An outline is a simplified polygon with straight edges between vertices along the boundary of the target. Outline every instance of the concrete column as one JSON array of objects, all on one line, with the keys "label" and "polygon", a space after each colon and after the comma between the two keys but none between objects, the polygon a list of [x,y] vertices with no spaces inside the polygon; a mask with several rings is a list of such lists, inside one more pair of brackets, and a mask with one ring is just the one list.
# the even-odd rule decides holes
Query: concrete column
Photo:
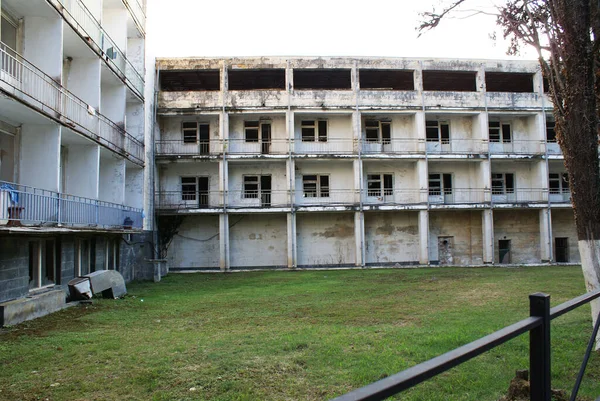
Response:
[{"label": "concrete column", "polygon": [[121,51],[125,52],[127,44],[127,29],[128,11],[121,7],[122,8],[108,9],[103,9],[102,22],[102,26]]},{"label": "concrete column", "polygon": [[23,55],[26,59],[52,78],[60,82],[62,77],[63,33],[62,19],[56,16],[48,17],[27,16],[24,21],[23,28]]},{"label": "concrete column", "polygon": [[[415,127],[417,135],[417,140],[419,141],[419,145],[418,149],[421,153],[426,151],[426,119],[424,111],[418,111],[415,115]],[[421,81],[418,82],[422,84]]]},{"label": "concrete column", "polygon": [[127,58],[135,69],[137,71],[143,76],[144,74],[145,43],[145,39],[141,38],[131,38],[127,38],[127,43],[126,56]]},{"label": "concrete column", "polygon": [[229,251],[229,221],[228,214],[223,213],[219,215],[219,230],[220,252],[220,267],[221,271],[229,270],[230,266]]},{"label": "concrete column", "polygon": [[481,64],[478,69],[477,71],[476,78],[476,90],[479,92],[485,92],[486,90],[485,77],[485,65]]},{"label": "concrete column", "polygon": [[294,144],[295,132],[294,134],[295,117],[294,112],[290,110],[289,109],[286,113],[286,132],[289,143],[289,150],[292,154],[294,151]]},{"label": "concrete column", "polygon": [[132,207],[139,208],[144,208],[144,169],[137,167],[132,167],[126,168],[125,197],[125,204]]},{"label": "concrete column", "polygon": [[228,193],[227,195],[228,187],[228,164],[227,160],[219,160],[219,192],[221,196],[222,206],[227,208],[228,204]]},{"label": "concrete column", "polygon": [[136,100],[131,102],[127,102],[126,107],[126,121],[125,128],[127,132],[137,139],[143,142],[145,133],[144,107],[144,103],[143,103]]},{"label": "concrete column", "polygon": [[420,246],[419,259],[419,263],[424,265],[429,264],[429,218],[427,210],[420,210],[419,213],[419,218],[418,223]]},{"label": "concrete column", "polygon": [[353,160],[354,182],[353,188],[355,192],[355,203],[359,203],[363,196],[362,191],[362,160],[358,159]]},{"label": "concrete column", "polygon": [[365,243],[364,220],[364,213],[361,211],[355,212],[354,217],[355,241],[355,265],[358,267],[365,267]]},{"label": "concrete column", "polygon": [[292,269],[297,267],[297,258],[296,235],[296,213],[287,213],[287,250],[288,268]]},{"label": "concrete column", "polygon": [[489,136],[489,127],[488,116],[486,112],[480,112],[476,117],[476,124],[475,129],[474,138],[480,140],[480,142],[475,149],[487,152],[489,149],[488,141],[487,140]]},{"label": "concrete column", "polygon": [[491,162],[488,158],[487,160],[482,160],[480,164],[480,188],[485,188],[489,190],[484,193],[484,202],[491,202],[491,191],[488,189],[491,189]]},{"label": "concrete column", "polygon": [[493,263],[494,259],[494,239],[493,216],[493,212],[491,209],[482,211],[483,251],[483,263]]},{"label": "concrete column", "polygon": [[286,189],[288,192],[289,205],[292,207],[294,206],[295,182],[295,163],[294,159],[287,159],[286,162],[286,172],[287,176],[286,183]]},{"label": "concrete column", "polygon": [[99,177],[100,155],[100,148],[96,145],[85,146],[79,145],[73,145],[66,148],[68,153],[62,160],[67,160],[66,165],[61,167],[65,170],[66,186],[64,192],[74,195],[88,198],[97,199],[99,194]]},{"label": "concrete column", "polygon": [[100,59],[94,58],[75,58],[65,63],[65,70],[63,84],[67,89],[96,110],[99,110],[101,105],[101,63]]},{"label": "concrete column", "polygon": [[125,178],[126,164],[124,159],[118,158],[112,155],[100,158],[99,199],[108,202],[119,204],[124,204],[125,198]]},{"label": "concrete column", "polygon": [[229,114],[225,112],[219,112],[219,136],[221,139],[221,144],[223,152],[227,154],[227,148],[228,144],[227,142],[229,135]]},{"label": "concrete column", "polygon": [[20,184],[31,186],[52,191],[59,191],[60,173],[60,154],[61,132],[59,125],[42,125],[24,124],[21,128],[20,140],[19,181]]},{"label": "concrete column", "polygon": [[425,203],[428,199],[428,164],[426,159],[419,159],[417,162],[418,186],[420,193],[419,201]]},{"label": "concrete column", "polygon": [[126,87],[120,83],[116,85],[101,85],[101,98],[100,113],[102,114],[120,127],[125,127],[126,103]]},{"label": "concrete column", "polygon": [[540,233],[540,256],[542,262],[549,262],[553,261],[552,237],[551,226],[551,213],[549,208],[544,208],[539,211]]},{"label": "concrete column", "polygon": [[354,111],[352,114],[352,126],[354,147],[354,151],[357,152],[362,149],[357,148],[361,146],[361,138],[362,134],[361,123],[361,113],[358,111]]}]

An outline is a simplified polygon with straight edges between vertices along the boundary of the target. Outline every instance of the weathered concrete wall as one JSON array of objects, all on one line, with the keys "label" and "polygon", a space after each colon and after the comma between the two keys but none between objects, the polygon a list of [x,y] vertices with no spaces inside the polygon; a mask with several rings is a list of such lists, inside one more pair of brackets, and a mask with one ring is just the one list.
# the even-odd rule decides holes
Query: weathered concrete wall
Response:
[{"label": "weathered concrete wall", "polygon": [[178,235],[175,236],[168,251],[167,258],[170,268],[219,268],[219,217],[216,215],[200,215],[196,216],[186,216],[183,221],[179,229]]},{"label": "weathered concrete wall", "polygon": [[540,250],[540,235],[539,210],[494,210],[494,241],[495,263],[499,262],[499,253],[498,240],[511,240],[511,259],[512,263],[540,263],[541,259]]},{"label": "weathered concrete wall", "polygon": [[153,280],[154,265],[147,260],[155,258],[153,247],[153,237],[152,232],[146,231],[138,234],[132,234],[130,241],[120,240],[120,260],[119,271],[123,276],[126,282],[133,280]]},{"label": "weathered concrete wall", "polygon": [[430,161],[428,167],[429,174],[439,174],[441,173],[452,174],[452,189],[480,189],[484,187],[482,180],[480,171],[481,167],[480,163],[476,161],[453,162]]},{"label": "weathered concrete wall", "polygon": [[365,252],[367,265],[385,265],[399,263],[407,263],[418,264],[419,258],[419,242],[418,219],[418,212],[365,212],[365,241],[366,247]]},{"label": "weathered concrete wall", "polygon": [[11,182],[14,182],[14,174],[15,152],[15,139],[13,136],[0,132],[0,180]]},{"label": "weathered concrete wall", "polygon": [[571,263],[581,263],[580,255],[578,245],[578,238],[572,209],[551,209],[552,223],[552,231],[554,255],[554,260],[556,260],[555,238],[559,237],[568,238],[568,242],[569,248],[568,247],[569,261]]},{"label": "weathered concrete wall", "polygon": [[[295,165],[296,172],[295,181],[296,194],[295,198],[295,202],[300,205],[313,202],[319,200],[325,203],[330,203],[351,202],[355,199],[354,182],[354,172],[352,162],[332,161],[325,162],[298,161]],[[303,188],[303,175],[329,175],[329,187],[330,185],[329,197],[323,198],[316,198],[304,197]]]},{"label": "weathered concrete wall", "polygon": [[[229,146],[228,151],[233,154],[237,153],[250,151],[260,153],[261,148],[260,139],[258,143],[245,142],[245,121],[258,121],[271,123],[271,140],[270,153],[284,153],[288,152],[288,137],[286,129],[286,117],[285,113],[276,114],[270,113],[259,114],[251,113],[246,113],[242,114],[231,114],[229,118]],[[259,129],[259,138],[261,138],[261,134]]]},{"label": "weathered concrete wall", "polygon": [[287,267],[287,220],[285,214],[244,214],[242,215],[230,215],[229,219],[230,229],[230,260],[231,268],[242,267]]},{"label": "weathered concrete wall", "polygon": [[27,295],[29,282],[29,269],[28,265],[29,255],[28,241],[23,238],[2,236],[0,239],[0,302],[6,301]]},{"label": "weathered concrete wall", "polygon": [[453,237],[453,265],[458,265],[483,264],[483,246],[482,215],[482,211],[431,211],[429,214],[429,258],[432,263],[439,261],[438,242],[438,237]]},{"label": "weathered concrete wall", "polygon": [[[183,117],[179,116],[175,117],[168,117],[164,116],[159,119],[160,133],[160,137],[156,139],[169,140],[174,140],[183,141],[182,122],[191,122],[196,121],[201,124],[209,124],[209,139],[219,139],[219,115],[202,115],[200,116],[189,116]],[[186,144],[186,146],[198,146],[193,144]]]},{"label": "weathered concrete wall", "polygon": [[21,143],[19,173],[19,183],[52,191],[58,191],[59,187],[59,181],[60,127],[55,125],[43,125],[23,124],[21,134]]},{"label": "weathered concrete wall", "polygon": [[233,207],[256,206],[260,204],[261,199],[248,199],[244,198],[244,176],[254,176],[271,175],[271,201],[273,206],[279,206],[288,204],[289,196],[286,190],[288,186],[285,161],[280,162],[258,163],[229,163],[229,175],[228,179],[229,185],[228,203]]},{"label": "weathered concrete wall", "polygon": [[308,267],[322,265],[342,266],[355,265],[355,259],[354,215],[350,213],[322,213],[316,214],[306,213],[297,213],[297,255],[299,267]]}]

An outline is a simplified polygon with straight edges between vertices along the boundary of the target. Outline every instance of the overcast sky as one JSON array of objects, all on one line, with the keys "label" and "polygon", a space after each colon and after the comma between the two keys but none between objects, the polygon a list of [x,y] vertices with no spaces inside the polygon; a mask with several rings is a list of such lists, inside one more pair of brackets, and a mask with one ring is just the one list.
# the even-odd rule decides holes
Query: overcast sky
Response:
[{"label": "overcast sky", "polygon": [[[440,26],[418,38],[415,28],[420,20],[418,13],[435,7],[439,11],[448,0],[305,0],[301,1],[285,0],[147,0],[147,51],[156,57],[199,56],[367,56],[507,59],[505,42],[490,40],[490,34],[496,30],[494,17],[489,15],[475,15],[465,7],[458,16],[443,22]],[[469,0],[468,7],[494,12],[492,0]],[[535,53],[529,52],[518,58],[535,59]]]}]

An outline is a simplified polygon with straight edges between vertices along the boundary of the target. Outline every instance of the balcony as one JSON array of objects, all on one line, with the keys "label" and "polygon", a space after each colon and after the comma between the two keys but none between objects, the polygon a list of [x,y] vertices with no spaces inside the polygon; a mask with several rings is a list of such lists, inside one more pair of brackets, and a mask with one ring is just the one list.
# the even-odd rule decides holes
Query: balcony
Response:
[{"label": "balcony", "polygon": [[357,150],[355,146],[355,141],[352,137],[338,138],[332,138],[328,137],[327,140],[320,140],[316,138],[312,141],[308,141],[300,139],[296,139],[293,144],[293,153],[297,155],[349,155],[357,153]]},{"label": "balcony", "polygon": [[286,139],[257,140],[253,142],[242,139],[228,139],[227,153],[233,155],[247,155],[251,156],[266,155],[285,155],[289,154],[290,148],[290,141]]},{"label": "balcony", "polygon": [[548,189],[540,188],[516,189],[492,188],[492,202],[495,204],[519,204],[542,203],[548,203]]},{"label": "balcony", "polygon": [[200,190],[198,191],[187,192],[177,191],[157,191],[155,194],[156,209],[174,210],[178,211],[183,210],[212,209],[223,207],[223,191],[206,191]]},{"label": "balcony", "polygon": [[290,208],[290,191],[284,190],[270,190],[250,191],[238,190],[236,191],[228,191],[227,195],[228,203],[228,208]]},{"label": "balcony", "polygon": [[550,189],[548,196],[549,198],[549,203],[556,204],[570,204],[571,202],[571,194],[570,190],[561,189]]},{"label": "balcony", "polygon": [[415,138],[392,138],[390,139],[383,139],[376,141],[363,139],[361,142],[361,150],[364,155],[388,155],[411,154],[424,154],[425,152],[424,140]]},{"label": "balcony", "polygon": [[428,193],[428,200],[431,205],[461,205],[489,203],[490,201],[490,193],[489,189],[481,188],[446,188],[441,190],[432,188]]},{"label": "balcony", "polygon": [[83,229],[92,227],[96,228],[117,229],[142,229],[143,220],[142,210],[122,205],[86,198],[0,181],[0,226],[53,226],[70,227]]},{"label": "balcony", "polygon": [[370,189],[363,191],[363,199],[362,201],[364,205],[373,206],[394,206],[401,205],[422,204],[427,203],[427,189],[383,189],[385,190],[377,189]]},{"label": "balcony", "polygon": [[122,0],[126,7],[130,12],[133,18],[141,33],[145,34],[146,15],[142,6],[138,0]]},{"label": "balcony", "polygon": [[70,128],[120,154],[137,164],[143,166],[144,162],[144,144],[133,137],[110,120],[85,103],[4,44],[0,43],[0,88],[11,95],[54,120]]},{"label": "balcony", "polygon": [[428,154],[452,154],[456,155],[479,154],[487,153],[488,149],[487,143],[487,139],[444,139],[440,141],[428,141],[426,146]]},{"label": "balcony", "polygon": [[491,155],[540,155],[545,153],[545,141],[539,140],[513,140],[509,142],[494,142],[490,141],[489,146],[489,151]]},{"label": "balcony", "polygon": [[213,139],[211,140],[192,142],[186,142],[182,140],[157,140],[155,143],[155,151],[157,156],[215,156],[223,154],[223,141],[218,139]]},{"label": "balcony", "polygon": [[[98,21],[82,2],[81,0],[46,0],[52,4],[65,20],[76,31],[80,34],[93,50],[97,52],[106,63],[120,78],[124,80],[137,95],[142,99],[144,98],[144,80],[142,76],[142,72],[137,71],[121,50],[102,27]],[[132,3],[137,0],[130,0],[125,3]]]}]

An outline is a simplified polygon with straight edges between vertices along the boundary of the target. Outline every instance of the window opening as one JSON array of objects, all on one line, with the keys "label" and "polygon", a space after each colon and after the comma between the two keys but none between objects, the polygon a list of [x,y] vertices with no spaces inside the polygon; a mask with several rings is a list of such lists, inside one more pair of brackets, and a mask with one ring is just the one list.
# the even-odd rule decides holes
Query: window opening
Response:
[{"label": "window opening", "polygon": [[549,190],[551,194],[557,194],[566,193],[570,192],[568,175],[565,171],[564,173],[549,173]]},{"label": "window opening", "polygon": [[320,142],[326,142],[328,139],[327,131],[328,132],[327,120],[301,120],[301,134],[302,142],[314,142],[316,139]]},{"label": "window opening", "polygon": [[492,173],[492,194],[497,195],[511,194],[514,193],[514,174],[510,173]]},{"label": "window opening", "polygon": [[426,120],[426,138],[427,142],[439,142],[443,144],[449,144],[450,138],[450,132],[449,123],[444,121],[432,120]]},{"label": "window opening", "polygon": [[365,120],[365,135],[366,141],[371,143],[375,142],[385,144],[391,143],[391,122],[387,121],[371,120]]},{"label": "window opening", "polygon": [[553,143],[557,142],[556,138],[555,125],[555,121],[546,119],[546,136],[547,142],[551,142]]},{"label": "window opening", "polygon": [[489,141],[495,143],[510,143],[512,140],[511,124],[507,123],[502,123],[498,121],[489,121]]},{"label": "window opening", "polygon": [[504,240],[498,240],[499,258],[499,263],[502,264],[510,264],[511,262],[511,240],[502,239]]},{"label": "window opening", "polygon": [[555,237],[555,258],[556,262],[561,263],[569,263],[569,252],[568,237]]},{"label": "window opening", "polygon": [[367,177],[367,196],[381,197],[383,192],[383,196],[389,196],[393,195],[393,178],[392,174],[368,174]]},{"label": "window opening", "polygon": [[452,194],[452,175],[447,173],[445,174],[434,173],[429,175],[429,195],[434,196],[438,196],[443,194],[448,195]]},{"label": "window opening", "polygon": [[329,175],[303,175],[303,191],[304,197],[329,197]]}]

